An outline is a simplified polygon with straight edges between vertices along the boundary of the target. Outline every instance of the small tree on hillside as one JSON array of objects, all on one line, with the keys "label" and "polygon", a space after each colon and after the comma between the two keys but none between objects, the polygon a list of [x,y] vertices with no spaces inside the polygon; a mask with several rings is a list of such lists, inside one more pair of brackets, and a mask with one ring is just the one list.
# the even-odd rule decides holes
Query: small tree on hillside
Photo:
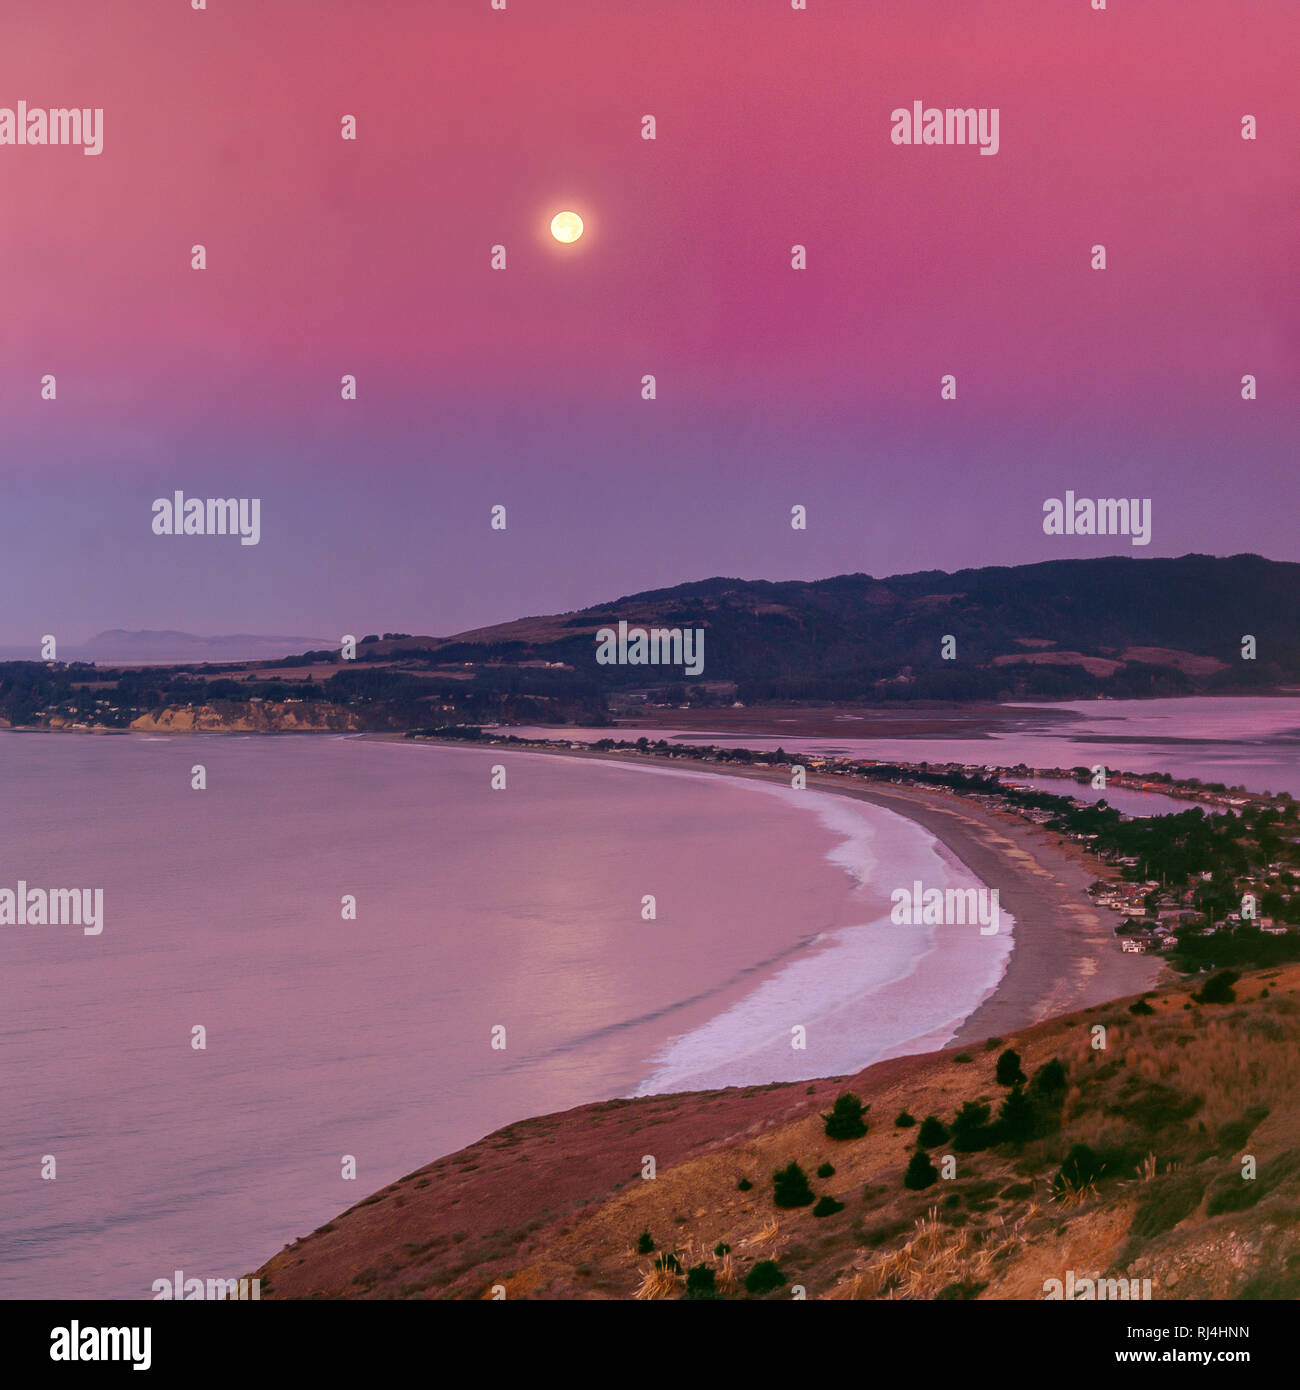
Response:
[{"label": "small tree on hillside", "polygon": [[952,1146],[959,1152],[974,1152],[987,1148],[994,1137],[988,1123],[991,1111],[989,1104],[967,1101],[955,1115],[952,1130]]},{"label": "small tree on hillside", "polygon": [[804,1171],[796,1161],[792,1161],[785,1169],[777,1170],[773,1176],[775,1205],[782,1208],[795,1208],[811,1205],[815,1199],[815,1195],[811,1189]]},{"label": "small tree on hillside", "polygon": [[1050,1105],[1057,1105],[1064,1099],[1068,1085],[1066,1068],[1059,1058],[1054,1058],[1035,1070],[1030,1086],[1030,1095],[1035,1100],[1040,1100]]},{"label": "small tree on hillside", "polygon": [[946,1126],[935,1115],[929,1115],[923,1121],[918,1132],[917,1144],[918,1148],[927,1149],[935,1147],[946,1142],[949,1136],[949,1132]]},{"label": "small tree on hillside", "polygon": [[862,1137],[868,1130],[863,1117],[870,1106],[864,1106],[859,1097],[851,1093],[845,1093],[836,1098],[831,1113],[822,1115],[826,1137],[838,1140],[848,1140]]},{"label": "small tree on hillside", "polygon": [[1021,1059],[1019,1054],[1012,1049],[1008,1049],[999,1056],[996,1067],[996,1080],[999,1085],[1008,1087],[1027,1083],[1028,1079],[1021,1069]]},{"label": "small tree on hillside", "polygon": [[745,1287],[748,1292],[760,1296],[786,1284],[786,1278],[774,1260],[763,1260],[755,1263],[745,1277]]},{"label": "small tree on hillside", "polygon": [[905,1188],[912,1190],[922,1190],[938,1181],[939,1174],[924,1150],[917,1150],[913,1154],[906,1170],[903,1181]]},{"label": "small tree on hillside", "polygon": [[1002,1102],[994,1128],[998,1142],[1012,1143],[1018,1146],[1033,1138],[1036,1127],[1036,1115],[1033,1104],[1025,1094],[1021,1085],[1015,1085]]},{"label": "small tree on hillside", "polygon": [[720,1297],[716,1287],[716,1271],[709,1265],[702,1263],[690,1268],[687,1273],[684,1298],[691,1300],[714,1300]]},{"label": "small tree on hillside", "polygon": [[1056,1195],[1073,1190],[1081,1190],[1099,1181],[1105,1173],[1107,1166],[1103,1159],[1086,1144],[1076,1143],[1072,1147],[1052,1183],[1052,1191]]}]

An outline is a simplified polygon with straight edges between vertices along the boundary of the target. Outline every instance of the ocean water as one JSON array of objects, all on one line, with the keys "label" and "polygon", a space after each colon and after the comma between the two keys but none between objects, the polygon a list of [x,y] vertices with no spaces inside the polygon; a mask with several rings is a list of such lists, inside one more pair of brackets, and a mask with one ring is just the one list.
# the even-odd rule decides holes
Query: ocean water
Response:
[{"label": "ocean water", "polygon": [[[88,937],[76,926],[1,926],[0,1294],[5,1296],[149,1298],[153,1281],[180,1269],[203,1278],[237,1276],[385,1183],[512,1120],[620,1094],[832,1074],[944,1041],[999,980],[1011,942],[1009,920],[990,938],[973,927],[893,927],[888,894],[920,877],[929,887],[976,883],[921,827],[865,803],[698,773],[336,736],[167,737],[0,734],[0,884],[104,889],[104,930]],[[491,768],[505,766],[507,789],[491,789]],[[206,790],[191,788],[194,765],[206,768]],[[343,895],[356,896],[356,920],[343,918]],[[806,1050],[790,1047],[794,1027],[806,1030]],[[355,1158],[356,1180],[342,1177],[344,1155]],[[47,1154],[57,1162],[53,1181],[40,1176]]]}]

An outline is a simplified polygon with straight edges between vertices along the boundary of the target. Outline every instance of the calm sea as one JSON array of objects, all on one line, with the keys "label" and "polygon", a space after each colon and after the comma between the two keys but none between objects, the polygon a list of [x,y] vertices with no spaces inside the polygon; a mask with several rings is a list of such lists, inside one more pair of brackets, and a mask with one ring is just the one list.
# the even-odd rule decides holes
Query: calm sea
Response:
[{"label": "calm sea", "polygon": [[[165,738],[12,733],[0,735],[0,886],[103,888],[104,931],[88,937],[76,926],[1,926],[0,1295],[145,1298],[158,1277],[235,1277],[385,1183],[512,1120],[615,1095],[846,1072],[886,1053],[943,1042],[999,979],[1011,939],[962,928],[889,928],[888,890],[918,878],[938,887],[976,882],[916,825],[862,803],[690,773],[330,736]],[[794,1025],[807,1029],[806,1051],[789,1046]],[[206,768],[206,790],[191,789],[194,765]],[[340,1176],[344,1155],[355,1157],[356,1180]],[[506,767],[506,789],[490,785],[495,764]],[[343,918],[344,895],[356,897],[356,920]],[[53,1181],[40,1176],[45,1155],[57,1162]]]}]

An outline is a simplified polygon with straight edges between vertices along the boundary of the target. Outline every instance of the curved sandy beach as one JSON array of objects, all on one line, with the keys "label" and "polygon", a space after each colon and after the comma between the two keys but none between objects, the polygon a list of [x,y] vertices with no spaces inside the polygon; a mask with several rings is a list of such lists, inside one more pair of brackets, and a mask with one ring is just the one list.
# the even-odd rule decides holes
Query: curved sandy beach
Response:
[{"label": "curved sandy beach", "polygon": [[[954,1045],[1013,1031],[1049,1017],[1152,988],[1165,967],[1157,957],[1121,952],[1111,912],[1093,904],[1085,889],[1107,873],[1106,867],[1067,839],[1008,812],[990,809],[958,794],[892,785],[866,785],[816,773],[808,775],[807,786],[876,804],[916,822],[937,838],[988,887],[998,889],[1003,907],[1014,919],[1013,949],[1000,982],[963,1022],[954,1039]],[[616,752],[534,749],[554,756],[621,761],[788,784],[788,775],[763,768],[712,765],[708,763]]]}]

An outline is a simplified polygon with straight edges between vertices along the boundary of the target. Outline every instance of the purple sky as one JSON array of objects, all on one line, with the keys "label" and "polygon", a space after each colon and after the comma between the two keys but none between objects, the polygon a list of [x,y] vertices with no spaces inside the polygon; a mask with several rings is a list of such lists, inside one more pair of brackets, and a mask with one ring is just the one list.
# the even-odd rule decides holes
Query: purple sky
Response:
[{"label": "purple sky", "polygon": [[[104,152],[0,145],[1,410],[0,645],[33,644],[48,631],[73,644],[106,627],[336,635],[382,629],[441,633],[715,574],[778,578],[1002,564],[1075,555],[1255,552],[1295,560],[1298,425],[1296,3],[1158,0],[1093,12],[1086,0],[973,0],[959,9],[939,0],[711,1],[512,0],[504,15],[482,3],[349,2],[215,0],[211,10],[77,0],[6,19],[0,105],[103,107]],[[151,534],[151,502],[179,487],[188,495],[262,498],[261,543]],[[1064,493],[1152,498],[1153,542],[1044,536],[1042,503]],[[999,108],[999,151],[892,144],[890,111],[913,104]],[[552,212],[569,206],[588,221],[582,241],[560,248],[544,232]],[[339,400],[342,373],[358,375],[358,400]],[[191,244],[207,245],[209,269],[190,270]],[[508,507],[508,530],[488,529],[492,504]],[[808,531],[790,530],[792,504],[808,506]],[[939,399],[943,373],[957,375],[957,401]],[[808,246],[808,270],[790,269],[792,244]],[[340,140],[341,115],[357,116],[358,140]],[[1109,269],[1089,268],[1092,244],[1106,244]],[[39,399],[44,373],[57,376],[57,401]],[[1259,400],[1240,399],[1246,372],[1258,376]],[[645,372],[657,375],[658,400],[639,397]],[[507,246],[508,270],[488,266],[496,242]],[[1258,140],[1239,138],[1246,113],[1258,118]],[[643,114],[656,115],[658,139],[641,139]]]}]

